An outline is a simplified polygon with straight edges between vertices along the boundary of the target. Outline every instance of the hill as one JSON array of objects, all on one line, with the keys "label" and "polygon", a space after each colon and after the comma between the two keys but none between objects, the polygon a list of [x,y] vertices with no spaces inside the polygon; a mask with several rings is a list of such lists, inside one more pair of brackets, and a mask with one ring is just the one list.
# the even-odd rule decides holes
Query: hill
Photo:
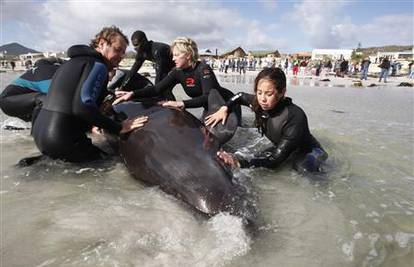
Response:
[{"label": "hill", "polygon": [[31,53],[40,53],[40,52],[33,49],[28,48],[18,43],[14,42],[15,43],[11,43],[0,46],[0,53],[2,53],[6,52],[5,55],[10,56],[17,56],[22,54]]},{"label": "hill", "polygon": [[379,52],[393,52],[408,51],[413,49],[413,45],[404,45],[406,46],[400,45],[389,45],[387,46],[375,47],[361,48],[361,52],[366,55],[376,55],[378,51]]}]

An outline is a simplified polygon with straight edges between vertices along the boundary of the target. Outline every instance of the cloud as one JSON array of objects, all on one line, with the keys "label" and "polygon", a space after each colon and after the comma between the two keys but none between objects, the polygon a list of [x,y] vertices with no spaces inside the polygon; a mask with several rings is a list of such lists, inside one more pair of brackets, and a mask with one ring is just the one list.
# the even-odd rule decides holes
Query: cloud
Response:
[{"label": "cloud", "polygon": [[278,5],[277,2],[279,1],[275,0],[257,0],[257,2],[261,3],[265,9],[275,10],[276,9]]},{"label": "cloud", "polygon": [[[170,1],[166,2],[100,1],[76,1],[16,2],[6,2],[5,19],[7,23],[18,28],[11,33],[6,35],[6,40],[15,41],[38,50],[60,51],[65,50],[73,44],[86,43],[104,26],[115,25],[121,28],[128,37],[137,29],[145,31],[149,39],[162,42],[169,43],[178,36],[188,36],[194,39],[200,48],[218,49],[222,52],[240,45],[248,50],[261,49],[272,49],[287,45],[287,41],[282,38],[274,38],[274,29],[278,27],[276,24],[266,25],[258,21],[251,21],[241,15],[237,9],[226,7],[221,3],[208,1],[194,2]],[[262,1],[264,5],[274,7],[275,1]]]},{"label": "cloud", "polygon": [[309,42],[313,47],[326,48],[338,48],[341,44],[340,39],[335,30],[336,25],[340,24],[342,8],[349,4],[349,1],[340,0],[332,2],[319,2],[311,0],[306,0],[301,3],[295,5],[293,14],[290,16],[294,23],[298,23],[302,29],[305,36],[309,38]]},{"label": "cloud", "polygon": [[372,20],[370,15],[365,18],[364,23],[356,24],[346,12],[352,12],[353,9],[348,7],[353,2],[346,1],[324,2],[316,2],[312,0],[306,0],[301,3],[296,5],[291,20],[299,24],[302,29],[304,35],[313,48],[355,48],[360,41],[363,47],[374,46],[380,46],[390,44],[412,44],[413,38],[413,19],[412,14],[391,14],[374,16]]},{"label": "cloud", "polygon": [[280,30],[280,25],[272,24],[264,26],[259,22],[254,20],[246,24],[244,28],[245,28],[246,32],[244,44],[249,50],[257,50],[261,49],[268,50],[276,49],[280,51],[288,48],[289,44],[287,40],[282,37],[277,38],[275,37],[277,30]]},{"label": "cloud", "polygon": [[[349,22],[349,23],[341,25],[336,25],[335,32],[343,44],[348,45],[353,45],[354,48],[359,41],[363,47],[402,44],[409,45],[413,43],[413,19],[412,15],[396,14],[391,14],[389,15],[381,16],[374,18],[372,22],[360,25],[356,25]],[[395,30],[397,26],[399,30]],[[402,27],[398,25],[404,25]]]},{"label": "cloud", "polygon": [[268,0],[261,0],[237,7],[233,2],[211,1],[118,1],[113,0],[55,1],[45,0],[41,1],[2,1],[2,35],[5,42],[17,42],[40,51],[63,51],[73,44],[86,43],[104,26],[117,25],[128,37],[137,29],[145,31],[149,39],[169,43],[178,36],[187,36],[193,38],[200,48],[219,49],[220,53],[240,45],[246,50],[277,49],[282,52],[290,52],[315,48],[344,48],[355,47],[360,42],[365,46],[391,44],[411,44],[413,39],[413,21],[412,14],[375,14],[367,14],[363,24],[355,24],[353,10],[364,3],[346,0],[330,1],[305,0],[301,2],[292,2]]},{"label": "cloud", "polygon": [[29,2],[21,3],[6,2],[6,22],[19,24],[21,34],[16,35],[22,44],[44,50],[64,50],[74,43],[87,43],[103,26],[115,25],[119,27],[129,36],[137,29],[144,30],[149,39],[169,43],[178,36],[188,36],[194,39],[200,47],[213,47],[223,48],[231,46],[232,40],[238,38],[234,34],[241,32],[241,27],[246,23],[236,11],[224,8],[219,8],[212,2],[198,2],[194,3],[182,2],[118,2],[110,1],[103,3],[92,1],[72,1],[60,2],[53,1],[38,3]]}]

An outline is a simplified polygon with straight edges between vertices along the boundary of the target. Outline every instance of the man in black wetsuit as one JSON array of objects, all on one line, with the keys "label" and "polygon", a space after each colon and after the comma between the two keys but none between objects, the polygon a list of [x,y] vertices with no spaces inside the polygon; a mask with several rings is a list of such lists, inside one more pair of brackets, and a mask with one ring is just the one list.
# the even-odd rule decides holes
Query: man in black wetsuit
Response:
[{"label": "man in black wetsuit", "polygon": [[35,63],[33,68],[27,71],[19,77],[11,82],[3,91],[0,96],[0,107],[6,115],[19,118],[25,121],[31,121],[40,108],[49,88],[51,80],[56,71],[65,60],[58,58],[43,58],[45,59],[40,59]]},{"label": "man in black wetsuit", "polygon": [[124,55],[128,40],[116,26],[103,28],[95,37],[89,46],[83,45],[76,45],[68,48],[68,55],[71,59],[59,68],[52,80],[46,102],[42,108],[33,126],[33,134],[36,145],[43,154],[55,159],[60,159],[72,162],[83,162],[95,160],[106,157],[106,153],[96,147],[86,135],[93,125],[107,130],[115,134],[126,133],[142,125],[148,119],[144,117],[124,121],[119,123],[103,115],[98,108],[106,95],[106,89],[108,81],[108,72],[118,65]]},{"label": "man in black wetsuit", "polygon": [[293,103],[291,99],[285,96],[286,86],[286,77],[282,70],[278,68],[268,68],[260,72],[255,80],[255,95],[244,93],[238,93],[227,102],[225,106],[221,107],[216,113],[206,117],[206,125],[210,124],[214,125],[219,122],[226,119],[227,115],[228,109],[237,104],[239,104],[251,107],[255,113],[255,124],[259,131],[267,137],[273,144],[273,146],[258,154],[247,157],[238,154],[232,155],[223,151],[218,153],[219,158],[231,166],[238,166],[243,168],[250,167],[260,167],[275,168],[281,164],[292,155],[294,159],[294,168],[300,172],[311,172],[318,171],[322,162],[327,159],[327,154],[322,148],[318,141],[314,138],[309,129],[306,115],[302,109]]},{"label": "man in black wetsuit", "polygon": [[[137,30],[139,31],[135,31],[131,37],[131,41],[134,48],[137,53],[135,59],[135,61],[130,71],[127,73],[121,86],[121,90],[129,91],[138,89],[136,88],[131,88],[132,84],[133,77],[141,67],[145,60],[152,61],[155,65],[156,76],[155,79],[155,84],[157,84],[163,79],[164,79],[174,66],[174,63],[172,59],[172,54],[170,50],[170,46],[166,44],[158,42],[150,41],[149,42],[144,32]],[[172,87],[170,90],[166,90],[161,94],[165,100],[176,100],[172,92]]]}]

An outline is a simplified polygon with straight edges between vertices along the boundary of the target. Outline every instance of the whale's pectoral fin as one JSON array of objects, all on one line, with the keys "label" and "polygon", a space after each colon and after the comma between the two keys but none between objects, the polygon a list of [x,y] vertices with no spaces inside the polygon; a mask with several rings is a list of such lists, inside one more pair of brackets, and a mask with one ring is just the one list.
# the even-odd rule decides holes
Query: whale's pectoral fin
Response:
[{"label": "whale's pectoral fin", "polygon": [[20,160],[19,161],[16,165],[18,167],[27,167],[32,165],[40,161],[41,160],[46,158],[46,156],[42,154],[34,156],[24,158]]},{"label": "whale's pectoral fin", "polygon": [[[235,133],[239,124],[239,119],[235,111],[231,111],[228,116],[226,121],[224,125],[220,123],[213,127],[208,127],[209,131],[218,139],[221,145],[225,143],[231,139]],[[212,114],[217,111],[220,107],[225,105],[225,101],[217,90],[213,89],[209,92],[208,105],[208,111],[205,116]]]}]

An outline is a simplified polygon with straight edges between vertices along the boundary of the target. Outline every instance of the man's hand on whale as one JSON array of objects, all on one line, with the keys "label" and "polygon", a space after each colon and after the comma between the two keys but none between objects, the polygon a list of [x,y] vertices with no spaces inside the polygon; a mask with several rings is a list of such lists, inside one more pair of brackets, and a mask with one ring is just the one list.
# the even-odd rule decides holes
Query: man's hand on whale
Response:
[{"label": "man's hand on whale", "polygon": [[115,95],[117,99],[111,104],[114,105],[115,105],[121,102],[129,100],[133,97],[133,91],[115,91]]}]

